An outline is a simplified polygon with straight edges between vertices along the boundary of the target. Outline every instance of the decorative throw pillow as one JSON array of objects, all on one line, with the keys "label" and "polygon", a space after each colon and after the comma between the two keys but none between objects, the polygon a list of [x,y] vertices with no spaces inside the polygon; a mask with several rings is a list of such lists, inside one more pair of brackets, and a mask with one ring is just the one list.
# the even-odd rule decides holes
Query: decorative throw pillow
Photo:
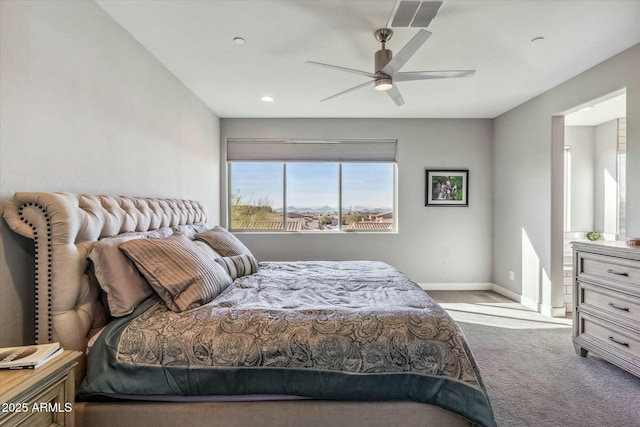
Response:
[{"label": "decorative throw pillow", "polygon": [[94,244],[88,255],[93,265],[93,272],[98,283],[106,294],[107,304],[111,315],[115,317],[123,316],[131,313],[140,303],[153,294],[154,291],[132,262],[120,251],[119,246],[123,243],[134,239],[140,240],[145,238],[144,234],[133,234],[129,235],[103,239]]},{"label": "decorative throw pillow", "polygon": [[120,249],[132,260],[150,284],[161,297],[169,309],[179,312],[191,309],[208,303],[228,287],[232,281],[230,277],[222,267],[211,259],[199,249],[195,243],[182,235],[174,235],[168,238],[155,240],[147,239],[141,239],[128,241],[120,245]]},{"label": "decorative throw pillow", "polygon": [[197,240],[193,240],[193,241],[197,246],[200,250],[201,250],[212,260],[214,260],[221,257],[222,256],[218,253],[212,248],[209,245],[202,241]]},{"label": "decorative throw pillow", "polygon": [[196,234],[195,239],[203,241],[213,248],[213,249],[224,257],[234,256],[243,254],[252,255],[251,251],[239,240],[231,233],[227,230],[219,226],[215,226],[215,227],[205,232]]},{"label": "decorative throw pillow", "polygon": [[228,257],[221,257],[214,260],[225,269],[231,278],[235,280],[236,278],[256,273],[258,270],[258,265],[256,259],[251,255],[241,254],[243,255],[239,255]]}]

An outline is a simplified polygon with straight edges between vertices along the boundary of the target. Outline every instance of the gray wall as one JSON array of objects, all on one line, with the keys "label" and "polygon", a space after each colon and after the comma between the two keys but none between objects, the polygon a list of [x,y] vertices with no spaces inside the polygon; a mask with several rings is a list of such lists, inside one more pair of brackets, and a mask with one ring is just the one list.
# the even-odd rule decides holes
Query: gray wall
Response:
[{"label": "gray wall", "polygon": [[618,120],[613,120],[595,127],[594,134],[594,229],[599,232],[613,235],[617,235],[617,203],[618,199],[617,194],[617,148]]},{"label": "gray wall", "polygon": [[[198,199],[209,206],[213,224],[219,220],[219,119],[182,84],[92,1],[0,1],[0,80],[2,96],[0,103],[0,197],[1,204],[16,191],[59,191],[98,194],[114,194]],[[0,347],[33,343],[33,244],[14,233],[0,219]]]},{"label": "gray wall", "polygon": [[[268,233],[245,233],[237,235],[261,260],[333,259],[371,259],[385,261],[401,270],[416,282],[455,283],[485,283],[491,280],[492,215],[491,200],[491,148],[492,120],[412,119],[221,119],[221,138],[224,158],[224,142],[228,138],[385,138],[398,139],[398,234],[345,233],[340,235]],[[469,207],[424,207],[425,171],[427,167],[440,168],[461,168],[470,170]],[[226,186],[226,163],[221,161],[221,182]],[[226,220],[226,212],[222,212],[222,225]],[[222,206],[226,206],[224,195]]]},{"label": "gray wall", "polygon": [[[640,72],[640,43],[606,61],[500,116],[494,120],[493,155],[494,172],[493,177],[494,192],[493,219],[493,280],[496,284],[537,302],[548,309],[562,306],[561,278],[562,274],[562,198],[556,198],[562,194],[562,161],[556,161],[562,154],[563,136],[553,139],[551,135],[557,135],[557,121],[552,121],[552,117],[572,108],[626,87],[628,132],[627,171],[627,215],[629,236],[640,236]],[[515,271],[515,280],[509,280],[508,270]],[[550,288],[551,280],[557,285]]]},{"label": "gray wall", "polygon": [[617,231],[617,140],[618,120],[614,119],[596,126],[567,126],[565,132],[565,145],[571,146],[572,163],[571,168],[572,181],[571,200],[571,227],[569,231],[579,231],[584,232],[592,230],[607,234],[607,238],[615,238]]},{"label": "gray wall", "polygon": [[584,232],[594,230],[594,126],[567,126],[565,130],[565,145],[571,146],[571,212],[570,229],[565,231],[579,231]]}]

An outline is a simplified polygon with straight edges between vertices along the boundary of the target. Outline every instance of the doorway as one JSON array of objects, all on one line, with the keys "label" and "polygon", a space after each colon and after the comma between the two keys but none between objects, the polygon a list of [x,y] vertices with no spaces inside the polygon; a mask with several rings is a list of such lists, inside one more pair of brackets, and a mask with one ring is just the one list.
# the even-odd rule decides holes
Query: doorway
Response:
[{"label": "doorway", "polygon": [[564,151],[563,252],[563,292],[564,304],[567,312],[573,311],[572,302],[572,251],[571,242],[589,238],[603,240],[625,240],[626,200],[626,92],[622,90],[579,107],[564,116]]}]

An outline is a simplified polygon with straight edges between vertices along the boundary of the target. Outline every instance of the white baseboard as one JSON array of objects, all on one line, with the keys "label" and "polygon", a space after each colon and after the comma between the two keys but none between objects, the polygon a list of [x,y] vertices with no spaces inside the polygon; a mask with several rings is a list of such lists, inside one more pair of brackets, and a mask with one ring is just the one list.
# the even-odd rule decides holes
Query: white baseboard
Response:
[{"label": "white baseboard", "polygon": [[546,316],[551,317],[565,317],[567,312],[565,307],[564,306],[560,307],[554,307],[547,305],[541,305],[540,309],[540,313]]},{"label": "white baseboard", "polygon": [[458,291],[483,290],[490,290],[519,303],[530,309],[550,317],[563,317],[567,314],[565,307],[554,307],[543,305],[532,299],[524,297],[514,292],[493,283],[419,283],[419,286],[426,291],[432,290],[441,291],[439,290]]},{"label": "white baseboard", "polygon": [[493,291],[505,297],[522,304],[537,311],[538,309],[536,302],[527,300],[520,295],[507,289],[493,283],[419,283],[419,286],[426,291],[433,290],[461,291],[482,290],[486,291],[487,290]]},{"label": "white baseboard", "polygon": [[514,301],[516,301],[525,305],[527,305],[522,302],[522,296],[514,292],[500,286],[492,283],[491,286],[492,284],[491,290]]},{"label": "white baseboard", "polygon": [[521,304],[530,309],[539,312],[541,312],[541,305],[537,301],[523,296],[519,296],[519,298],[515,300],[521,303]]},{"label": "white baseboard", "polygon": [[421,288],[425,290],[449,290],[453,291],[472,290],[492,290],[493,283],[418,283]]}]

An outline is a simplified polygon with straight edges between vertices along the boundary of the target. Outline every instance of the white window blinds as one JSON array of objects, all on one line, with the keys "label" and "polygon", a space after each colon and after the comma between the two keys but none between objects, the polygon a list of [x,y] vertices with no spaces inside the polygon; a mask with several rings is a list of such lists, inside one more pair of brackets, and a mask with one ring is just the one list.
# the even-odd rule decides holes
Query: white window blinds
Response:
[{"label": "white window blinds", "polygon": [[397,162],[397,140],[268,140],[246,139],[227,139],[227,161],[304,161],[343,162]]}]

